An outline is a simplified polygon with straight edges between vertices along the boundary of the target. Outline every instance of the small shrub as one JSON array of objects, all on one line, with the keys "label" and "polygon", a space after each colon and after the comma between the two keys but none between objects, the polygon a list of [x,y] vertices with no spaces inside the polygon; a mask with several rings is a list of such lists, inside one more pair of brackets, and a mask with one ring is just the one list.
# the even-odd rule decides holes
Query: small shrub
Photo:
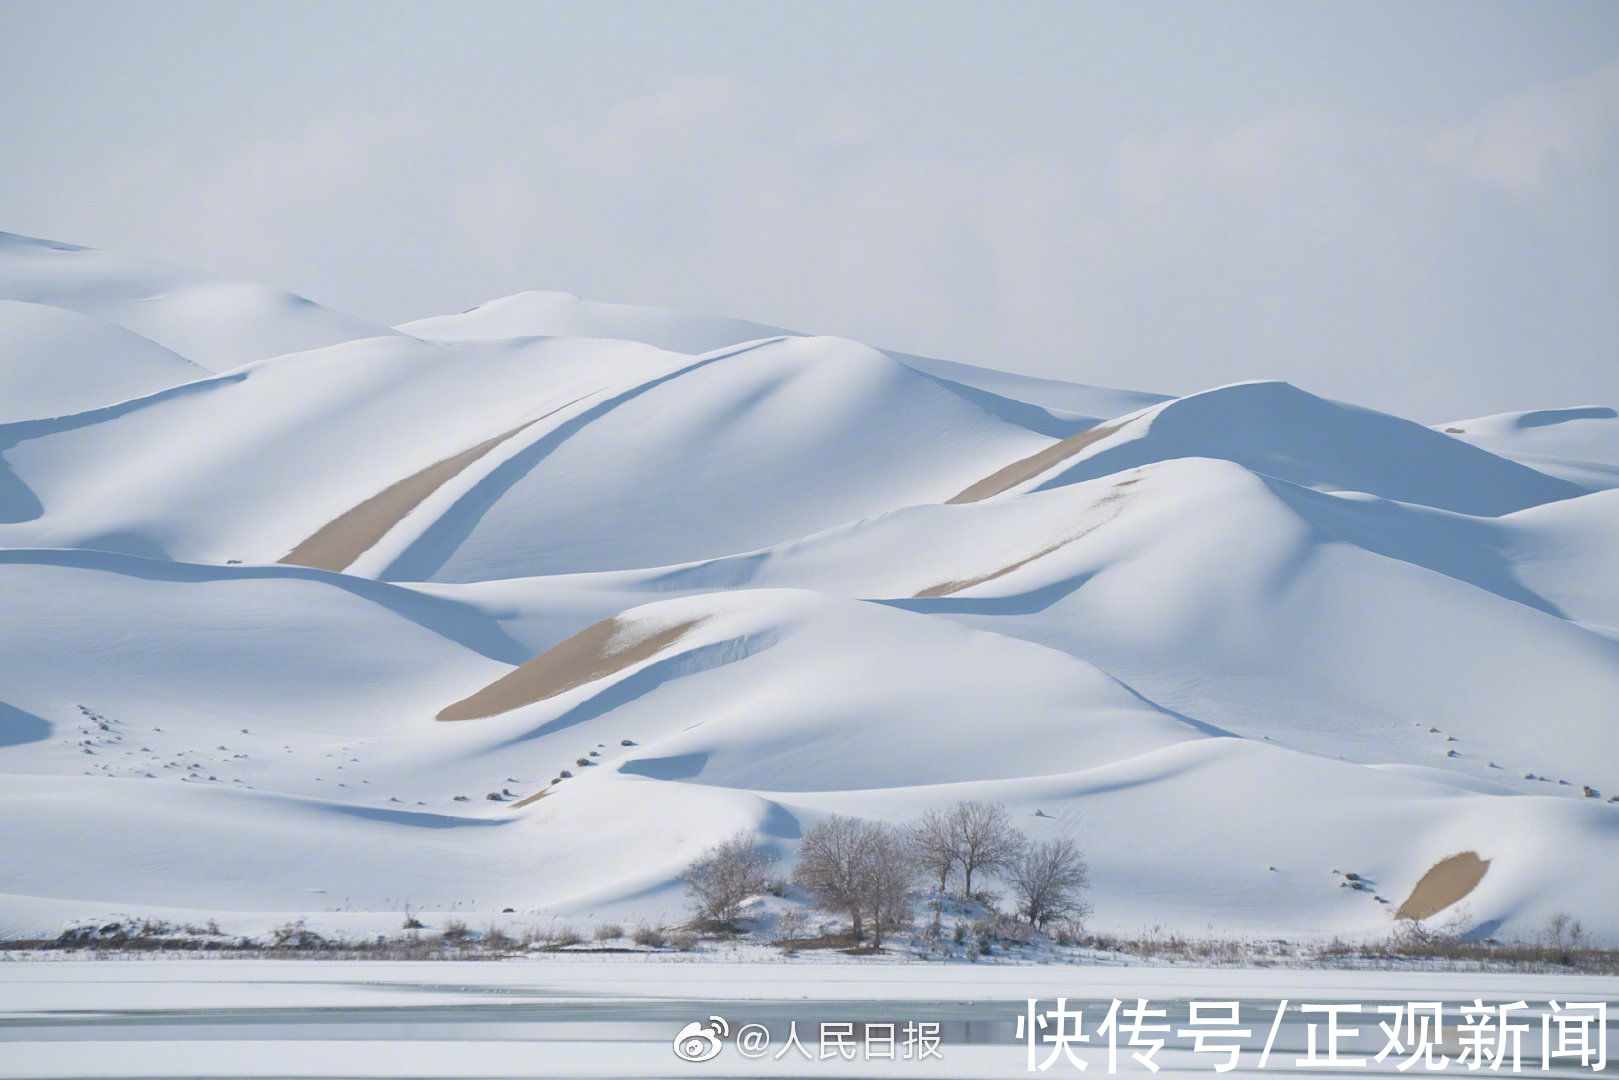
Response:
[{"label": "small shrub", "polygon": [[1548,921],[1545,935],[1549,944],[1555,949],[1561,950],[1567,947],[1578,947],[1583,936],[1583,929],[1579,921],[1571,918],[1566,912],[1559,911],[1553,914]]},{"label": "small shrub", "polygon": [[286,949],[307,950],[324,948],[326,944],[325,939],[318,934],[308,929],[303,919],[277,926],[272,932],[273,947]]},{"label": "small shrub", "polygon": [[667,940],[664,934],[658,929],[648,926],[640,926],[634,931],[631,939],[634,944],[652,948],[661,948],[665,945]]},{"label": "small shrub", "polygon": [[1033,926],[997,911],[973,921],[969,926],[969,931],[981,940],[992,942],[1027,944],[1033,940],[1034,934]]},{"label": "small shrub", "polygon": [[790,939],[800,936],[804,926],[804,915],[796,909],[790,909],[781,913],[777,921],[777,931],[779,936],[786,939]]},{"label": "small shrub", "polygon": [[696,933],[684,932],[674,936],[671,942],[676,949],[681,952],[691,952],[695,950],[700,942]]},{"label": "small shrub", "polygon": [[565,948],[583,943],[584,938],[571,924],[551,927],[545,934],[545,938],[553,948]]},{"label": "small shrub", "polygon": [[459,919],[451,919],[446,921],[441,931],[441,939],[448,945],[460,946],[465,944],[471,939],[471,933],[466,923]]},{"label": "small shrub", "polygon": [[417,918],[411,913],[407,911],[402,924],[402,928],[406,930],[420,930],[425,928],[425,924]]},{"label": "small shrub", "polygon": [[1053,938],[1058,945],[1067,947],[1078,945],[1082,939],[1082,926],[1073,920],[1062,920],[1056,924],[1052,930]]},{"label": "small shrub", "polygon": [[594,933],[594,939],[598,942],[604,942],[619,939],[624,936],[624,931],[621,925],[614,923],[605,923],[598,926]]}]

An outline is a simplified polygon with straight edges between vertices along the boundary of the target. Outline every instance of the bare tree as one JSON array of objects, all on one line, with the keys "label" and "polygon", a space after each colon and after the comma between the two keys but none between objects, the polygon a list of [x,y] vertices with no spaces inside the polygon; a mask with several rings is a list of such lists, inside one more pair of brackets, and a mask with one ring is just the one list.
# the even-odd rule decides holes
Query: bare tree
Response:
[{"label": "bare tree", "polygon": [[944,809],[935,808],[924,813],[922,817],[910,825],[907,831],[911,855],[919,871],[937,879],[939,892],[943,893],[959,860],[952,813]]},{"label": "bare tree", "polygon": [[737,917],[744,900],[767,890],[770,884],[767,870],[775,858],[768,850],[758,844],[751,833],[743,829],[708,849],[683,872],[682,878],[697,914],[701,917],[720,922],[729,922]]},{"label": "bare tree", "polygon": [[870,911],[875,947],[881,948],[883,931],[904,924],[910,915],[917,872],[906,834],[888,825],[873,825],[863,857],[865,862],[861,883],[862,901]]},{"label": "bare tree", "polygon": [[884,931],[904,923],[909,918],[917,871],[906,833],[889,825],[834,815],[806,831],[800,843],[798,863],[792,879],[811,893],[820,908],[849,914],[856,943],[861,939],[869,915],[876,945],[880,947]]},{"label": "bare tree", "polygon": [[956,851],[956,859],[962,870],[964,882],[963,897],[970,898],[972,879],[975,872],[992,872],[1005,870],[1013,866],[1025,846],[1025,837],[1014,827],[1004,804],[966,801],[955,804],[949,811],[952,837]]},{"label": "bare tree", "polygon": [[1080,896],[1088,885],[1088,871],[1078,846],[1071,838],[1064,837],[1027,845],[1009,869],[1009,878],[1018,901],[1018,912],[1038,929],[1054,919],[1078,919],[1089,913],[1089,905]]},{"label": "bare tree", "polygon": [[833,815],[805,831],[799,846],[799,861],[792,875],[794,882],[806,889],[823,910],[849,913],[854,937],[857,943],[862,935],[865,879],[871,860],[873,826],[859,819]]}]

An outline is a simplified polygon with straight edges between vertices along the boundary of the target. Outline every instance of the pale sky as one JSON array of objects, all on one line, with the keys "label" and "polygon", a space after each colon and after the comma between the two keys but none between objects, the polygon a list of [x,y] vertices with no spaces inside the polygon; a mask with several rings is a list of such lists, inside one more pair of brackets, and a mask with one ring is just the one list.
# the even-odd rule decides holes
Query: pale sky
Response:
[{"label": "pale sky", "polygon": [[170,260],[291,289],[329,306],[393,324],[527,289],[564,289],[595,299],[709,311],[1033,374],[1177,394],[1264,376],[1430,422],[1514,409],[1619,403],[1619,2],[959,2],[229,3],[0,3],[0,229]]}]

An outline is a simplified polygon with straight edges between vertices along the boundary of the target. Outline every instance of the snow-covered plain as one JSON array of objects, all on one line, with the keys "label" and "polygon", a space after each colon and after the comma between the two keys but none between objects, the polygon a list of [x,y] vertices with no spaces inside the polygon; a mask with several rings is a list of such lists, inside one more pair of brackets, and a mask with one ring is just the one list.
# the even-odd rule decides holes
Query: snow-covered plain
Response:
[{"label": "snow-covered plain", "polygon": [[[390,330],[272,290],[61,244],[4,236],[0,265],[0,936],[53,937],[66,919],[150,915],[252,933],[290,918],[368,934],[398,929],[400,912],[669,921],[683,909],[676,875],[706,845],[746,827],[790,864],[802,829],[834,811],[897,822],[963,797],[1005,801],[1032,836],[1074,834],[1090,859],[1097,929],[1308,938],[1385,935],[1391,910],[1439,859],[1475,851],[1490,867],[1458,911],[1477,933],[1533,934],[1563,910],[1598,938],[1619,938],[1619,419],[1603,405],[1424,426],[1271,382],[1239,382],[1181,398],[1034,379],[731,320],[525,294]],[[552,659],[552,689],[473,720],[438,714],[604,620],[614,620],[585,678]]]},{"label": "snow-covered plain", "polygon": [[[1521,1064],[1533,1076],[1593,1076],[1573,1058],[1541,1068],[1540,1023],[1550,1001],[1608,1003],[1610,1052],[1617,1043],[1613,978],[1404,972],[1246,971],[1047,966],[1031,967],[861,963],[779,964],[559,960],[508,964],[190,961],[0,964],[0,1077],[453,1077],[870,1076],[983,1077],[1083,1074],[1061,1048],[1037,1042],[1033,1052],[1017,1035],[1017,1017],[1052,1010],[1062,996],[1090,1045],[1068,1044],[1088,1076],[1110,1075],[1107,1044],[1097,1028],[1112,1002],[1144,999],[1175,1028],[1185,1028],[1191,1002],[1236,1002],[1246,1031],[1234,1077],[1319,1070],[1327,1018],[1302,1006],[1359,1007],[1341,1014],[1341,1026],[1357,1032],[1336,1042],[1338,1051],[1359,1074],[1402,1076],[1400,1052],[1374,1060],[1387,1042],[1378,1008],[1417,1002],[1442,1002],[1446,1027],[1436,1046],[1450,1073],[1469,1073],[1459,1062],[1462,1007],[1524,1001]],[[864,1027],[854,1027],[854,1060],[821,1056],[820,1024],[895,1024],[895,1060],[864,1056]],[[1196,1050],[1190,1037],[1169,1032],[1162,1048],[1147,1055],[1162,1077],[1212,1077],[1227,1053]],[[718,1015],[731,1035],[712,1059],[693,1064],[673,1055],[674,1036],[690,1022],[711,1026]],[[905,1023],[937,1023],[936,1056],[904,1058]],[[736,1039],[747,1024],[762,1027],[771,1039],[745,1058]],[[1116,1072],[1148,1076],[1122,1037]],[[788,1042],[794,1027],[809,1059]],[[1315,1043],[1316,1066],[1299,1068]]]}]

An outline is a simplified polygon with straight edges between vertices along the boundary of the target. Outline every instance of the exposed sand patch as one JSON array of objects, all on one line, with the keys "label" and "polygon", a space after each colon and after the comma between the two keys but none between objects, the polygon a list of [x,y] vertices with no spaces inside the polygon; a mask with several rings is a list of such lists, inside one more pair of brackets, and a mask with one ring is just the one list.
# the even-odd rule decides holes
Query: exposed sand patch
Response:
[{"label": "exposed sand patch", "polygon": [[614,617],[595,623],[467,697],[441,710],[435,718],[443,722],[485,718],[558,695],[574,688],[618,672],[669,647],[703,621],[696,619],[656,630]]},{"label": "exposed sand patch", "polygon": [[512,809],[523,807],[547,796],[550,792],[550,786],[547,787],[530,796],[523,798],[512,804]]},{"label": "exposed sand patch", "polygon": [[913,598],[933,598],[947,596],[971,587],[996,579],[1059,549],[1078,537],[1064,539],[1018,561],[986,574],[970,578],[950,581],[925,588],[915,593]]},{"label": "exposed sand patch", "polygon": [[1005,491],[1044,472],[1056,464],[1119,430],[1128,420],[1107,422],[1060,441],[1035,454],[1015,462],[980,480],[946,501],[946,505],[976,502]]},{"label": "exposed sand patch", "polygon": [[1428,870],[1418,882],[1405,902],[1400,905],[1397,914],[1406,918],[1425,919],[1459,901],[1473,891],[1488,869],[1491,861],[1481,859],[1475,852],[1469,851],[1456,854],[1441,860]]},{"label": "exposed sand patch", "polygon": [[392,485],[330,521],[280,559],[279,564],[298,565],[335,572],[342,572],[436,490],[498,445],[532,425],[582,399],[576,399],[451,457],[439,461]]},{"label": "exposed sand patch", "polygon": [[[970,578],[950,581],[925,588],[914,594],[913,598],[935,598],[949,595],[986,582],[997,579],[1084,537],[1115,518],[1119,512],[1116,507],[1112,514],[1020,560],[983,575]],[[1121,489],[1139,482],[1140,476],[1116,482],[1112,490],[1095,504],[1099,507],[1122,500]]]}]

